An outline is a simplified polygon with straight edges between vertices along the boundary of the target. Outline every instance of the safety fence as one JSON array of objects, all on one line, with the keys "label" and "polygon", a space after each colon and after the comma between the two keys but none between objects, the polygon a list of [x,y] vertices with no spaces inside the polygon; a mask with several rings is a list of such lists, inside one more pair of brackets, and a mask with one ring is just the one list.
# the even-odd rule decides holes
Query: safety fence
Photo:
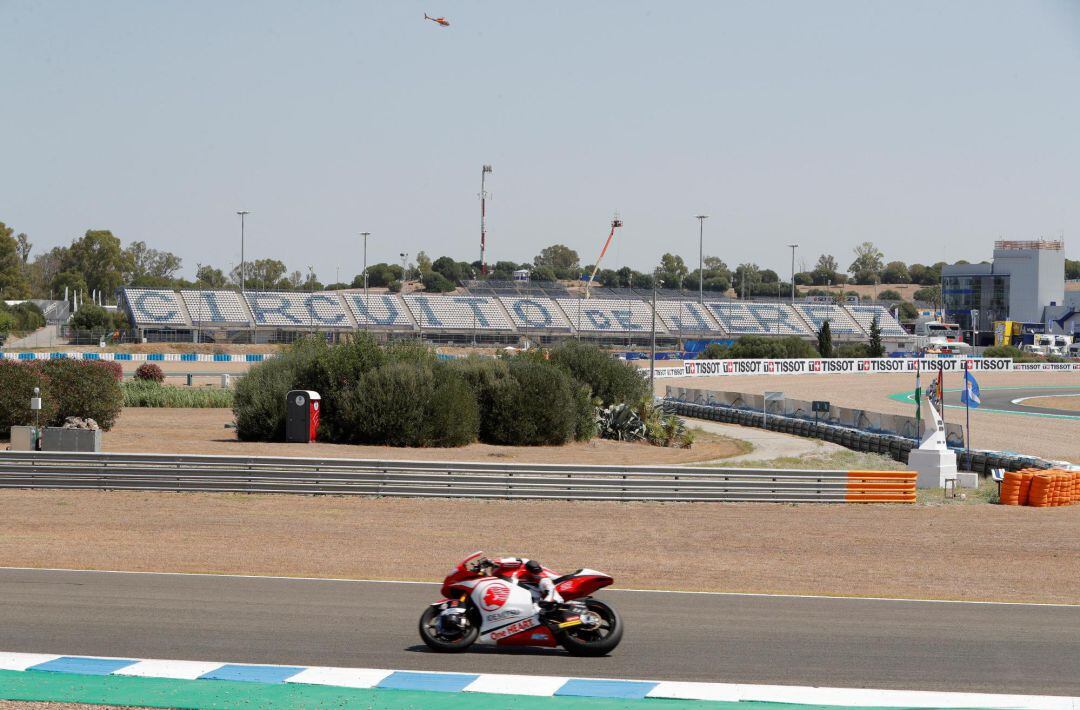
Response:
[{"label": "safety fence", "polygon": [[1037,507],[1053,507],[1080,504],[1080,471],[1026,469],[1021,471],[1005,473],[1001,486],[1000,497],[1001,504]]},{"label": "safety fence", "polygon": [[663,466],[597,466],[361,460],[149,454],[101,454],[45,452],[0,452],[0,488],[24,488],[313,494],[500,499],[542,499],[624,501],[827,502],[915,502],[915,474],[907,472],[777,470]]},{"label": "safety fence", "polygon": [[[667,398],[663,404],[665,411],[682,416],[766,429],[783,433],[825,440],[854,450],[885,455],[906,464],[910,451],[918,446],[914,439],[901,436],[863,431],[854,428],[777,414],[770,414],[716,403],[702,404]],[[1030,468],[1042,470],[1054,468],[1062,463],[1013,453],[976,450],[964,450],[957,448],[956,453],[958,468],[990,476],[993,469],[1012,471]]]}]

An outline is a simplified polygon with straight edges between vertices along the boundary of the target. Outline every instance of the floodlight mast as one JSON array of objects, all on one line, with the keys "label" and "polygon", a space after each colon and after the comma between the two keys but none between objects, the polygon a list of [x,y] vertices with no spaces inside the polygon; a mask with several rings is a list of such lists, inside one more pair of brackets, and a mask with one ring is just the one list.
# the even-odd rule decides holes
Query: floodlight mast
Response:
[{"label": "floodlight mast", "polygon": [[480,252],[481,274],[486,274],[486,259],[485,255],[486,249],[486,200],[488,196],[485,187],[485,181],[486,175],[493,172],[491,165],[485,163],[482,168],[480,199],[481,203],[480,238]]},{"label": "floodlight mast", "polygon": [[624,225],[616,211],[614,218],[612,219],[610,232],[599,255],[593,270],[586,285],[585,294],[586,299],[590,298],[591,285],[599,269],[602,260],[613,238],[616,229]]}]

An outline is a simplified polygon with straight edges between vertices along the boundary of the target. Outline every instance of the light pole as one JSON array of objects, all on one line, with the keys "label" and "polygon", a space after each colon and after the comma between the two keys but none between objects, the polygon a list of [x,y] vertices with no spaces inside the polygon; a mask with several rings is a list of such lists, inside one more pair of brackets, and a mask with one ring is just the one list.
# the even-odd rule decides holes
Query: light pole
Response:
[{"label": "light pole", "polygon": [[402,277],[402,293],[404,293],[404,289],[405,283],[407,279],[407,267],[408,253],[401,252],[399,255],[402,261],[403,276]]},{"label": "light pole", "polygon": [[791,264],[791,302],[794,303],[795,297],[794,268],[795,262],[795,251],[799,244],[788,244],[787,246],[792,249]]},{"label": "light pole", "polygon": [[486,201],[487,195],[485,187],[485,181],[486,175],[493,172],[491,165],[485,163],[482,168],[480,199],[481,203],[481,220],[480,225],[481,247],[480,251],[481,273],[486,275],[486,263],[485,259],[486,241]]},{"label": "light pole", "polygon": [[366,331],[368,325],[369,314],[368,287],[367,245],[367,240],[370,232],[362,232],[361,235],[363,239],[363,278],[364,298],[365,320],[364,326]]},{"label": "light pole", "polygon": [[243,293],[246,288],[246,266],[244,245],[245,241],[245,216],[251,213],[248,211],[238,211],[235,213],[241,216],[241,292]]},{"label": "light pole", "polygon": [[704,278],[703,265],[703,226],[704,220],[708,218],[708,215],[700,214],[695,216],[699,223],[699,305],[703,305],[703,282]]}]

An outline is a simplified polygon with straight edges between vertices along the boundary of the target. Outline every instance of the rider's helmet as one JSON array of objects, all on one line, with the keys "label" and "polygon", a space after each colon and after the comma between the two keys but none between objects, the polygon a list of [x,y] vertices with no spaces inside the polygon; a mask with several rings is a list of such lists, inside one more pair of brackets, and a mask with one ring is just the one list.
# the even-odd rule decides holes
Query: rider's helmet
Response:
[{"label": "rider's helmet", "polygon": [[543,570],[542,566],[538,561],[530,559],[525,563],[525,567],[526,571],[533,575],[540,575]]}]

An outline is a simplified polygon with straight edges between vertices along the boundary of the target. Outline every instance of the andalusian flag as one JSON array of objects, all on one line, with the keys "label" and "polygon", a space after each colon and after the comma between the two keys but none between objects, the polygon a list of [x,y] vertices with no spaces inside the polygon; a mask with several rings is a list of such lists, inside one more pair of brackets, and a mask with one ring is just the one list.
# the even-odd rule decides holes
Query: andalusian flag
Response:
[{"label": "andalusian flag", "polygon": [[915,390],[916,412],[916,439],[921,440],[922,434],[921,411],[922,392],[920,376],[921,370],[921,361],[916,361],[916,386]]},{"label": "andalusian flag", "polygon": [[961,400],[967,407],[976,408],[981,405],[980,390],[978,384],[970,370],[966,370],[965,375],[964,388],[961,394]]}]

